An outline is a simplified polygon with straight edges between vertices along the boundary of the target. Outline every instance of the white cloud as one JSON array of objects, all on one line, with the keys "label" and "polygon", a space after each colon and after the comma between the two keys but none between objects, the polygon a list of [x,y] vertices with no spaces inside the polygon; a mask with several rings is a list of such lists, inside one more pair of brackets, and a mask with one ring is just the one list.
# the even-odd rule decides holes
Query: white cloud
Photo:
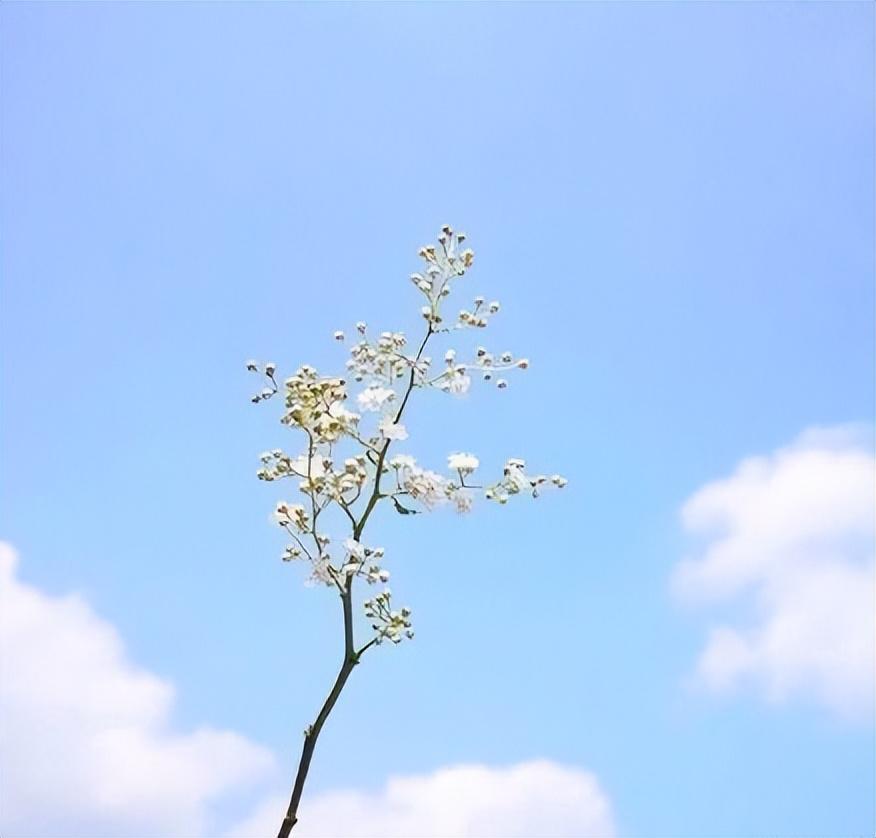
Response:
[{"label": "white cloud", "polygon": [[[372,793],[344,791],[305,796],[299,821],[293,834],[301,838],[486,838],[572,838],[610,838],[616,833],[610,803],[593,774],[540,759],[503,768],[468,765],[445,767],[426,775],[390,778],[383,789]],[[265,801],[251,817],[231,831],[227,838],[254,838],[275,833],[288,800],[280,796]]]},{"label": "white cloud", "polygon": [[[171,684],[131,664],[117,631],[77,595],[52,596],[19,581],[16,555],[10,546],[0,542],[0,833],[15,838],[97,836],[196,836],[223,832],[216,808],[224,796],[235,797],[247,784],[254,792],[277,787],[277,762],[270,752],[236,733],[205,728],[187,732],[174,731],[169,722],[174,696]],[[391,778],[384,789],[373,793],[346,791],[305,796],[301,820],[294,833],[298,838],[372,836],[390,837],[454,836],[612,836],[614,832],[610,803],[592,774],[546,761],[533,761],[506,768],[463,766],[442,768],[429,775]],[[275,834],[288,800],[282,795],[264,798],[251,817],[228,835],[259,838]]]},{"label": "white cloud", "polygon": [[202,834],[208,823],[210,802],[221,795],[269,774],[274,764],[272,754],[236,733],[205,728],[185,733],[172,731],[168,722],[174,691],[169,683],[129,662],[117,631],[77,596],[52,597],[16,579],[17,556],[9,545],[0,543],[0,826],[1,834],[23,838],[39,835],[138,836]]},{"label": "white cloud", "polygon": [[874,517],[876,513],[876,468],[868,429],[846,426],[806,431],[793,444],[770,455],[744,460],[731,477],[705,485],[688,500],[681,513],[685,528],[704,539],[698,556],[681,561],[673,573],[673,588],[680,597],[700,603],[740,599],[752,615],[745,626],[713,626],[697,665],[697,680],[718,692],[749,684],[774,703],[807,695],[846,717],[870,716],[874,704]]}]

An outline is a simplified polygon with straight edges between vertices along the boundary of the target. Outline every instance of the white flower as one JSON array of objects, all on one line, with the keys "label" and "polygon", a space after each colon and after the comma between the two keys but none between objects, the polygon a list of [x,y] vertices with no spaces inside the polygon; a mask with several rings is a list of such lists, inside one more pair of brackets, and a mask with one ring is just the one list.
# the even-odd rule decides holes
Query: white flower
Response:
[{"label": "white flower", "polygon": [[462,513],[466,513],[470,511],[473,505],[474,495],[469,489],[462,488],[453,493],[452,499],[456,506],[457,512]]},{"label": "white flower", "polygon": [[372,565],[368,568],[368,572],[366,575],[366,581],[370,584],[374,584],[379,581],[385,584],[390,579],[390,572],[376,565]]},{"label": "white flower", "polygon": [[471,379],[463,368],[455,368],[449,376],[444,386],[447,392],[457,395],[463,395],[469,390],[471,383]]},{"label": "white flower", "polygon": [[422,503],[428,508],[432,507],[446,499],[446,484],[443,478],[434,472],[418,468],[412,468],[405,474],[402,485],[412,498]]},{"label": "white flower", "polygon": [[408,434],[404,425],[394,422],[391,416],[385,416],[379,425],[379,429],[384,438],[390,440],[404,440],[408,438]]},{"label": "white flower", "polygon": [[304,507],[298,504],[292,504],[285,501],[281,501],[277,503],[274,514],[276,522],[281,526],[293,525],[301,531],[305,531],[309,525],[308,516]]},{"label": "white flower", "polygon": [[342,400],[338,400],[331,403],[329,407],[328,413],[332,418],[336,419],[345,424],[351,424],[355,423],[359,420],[360,416],[345,408]]},{"label": "white flower", "polygon": [[448,458],[448,466],[451,470],[455,470],[465,474],[471,474],[479,465],[479,460],[473,454],[467,453],[453,453]]},{"label": "white flower", "polygon": [[382,387],[375,385],[371,385],[357,395],[357,403],[363,411],[377,411],[381,409],[383,405],[393,400],[396,394],[392,389]]},{"label": "white flower", "polygon": [[305,584],[311,586],[320,583],[330,585],[334,584],[334,578],[332,574],[330,562],[324,558],[312,563],[312,571],[311,575]]},{"label": "white flower", "polygon": [[364,560],[365,556],[365,547],[359,542],[351,538],[347,538],[344,542],[344,547],[350,556],[360,561]]},{"label": "white flower", "polygon": [[325,460],[320,456],[314,456],[310,461],[307,455],[303,455],[291,460],[291,468],[296,474],[303,477],[320,478],[326,475]]},{"label": "white flower", "polygon": [[287,545],[282,555],[282,559],[284,562],[288,562],[298,558],[301,556],[301,549],[294,545]]},{"label": "white flower", "polygon": [[416,459],[410,455],[398,454],[389,461],[390,466],[395,469],[412,469],[416,468]]},{"label": "white flower", "polygon": [[344,341],[345,337],[344,332],[342,331],[336,331],[333,336],[335,340],[340,342]]},{"label": "white flower", "polygon": [[529,487],[530,483],[525,474],[520,470],[514,470],[509,474],[508,481],[509,485],[515,487],[517,491],[522,491]]}]

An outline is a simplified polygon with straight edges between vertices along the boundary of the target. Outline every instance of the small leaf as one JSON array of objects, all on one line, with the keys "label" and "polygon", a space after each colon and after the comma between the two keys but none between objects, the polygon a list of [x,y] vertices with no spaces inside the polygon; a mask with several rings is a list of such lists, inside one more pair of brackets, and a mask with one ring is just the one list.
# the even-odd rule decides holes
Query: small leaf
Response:
[{"label": "small leaf", "polygon": [[404,515],[419,514],[418,510],[413,510],[405,507],[401,504],[395,496],[390,496],[394,504],[396,511],[400,514]]}]

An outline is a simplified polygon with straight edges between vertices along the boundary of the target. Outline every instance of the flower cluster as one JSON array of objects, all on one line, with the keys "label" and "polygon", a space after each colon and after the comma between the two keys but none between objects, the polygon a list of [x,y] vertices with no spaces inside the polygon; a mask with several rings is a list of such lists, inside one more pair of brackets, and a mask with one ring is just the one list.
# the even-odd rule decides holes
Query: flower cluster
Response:
[{"label": "flower cluster", "polygon": [[407,495],[413,500],[418,502],[428,509],[433,508],[447,498],[447,484],[444,478],[435,472],[420,467],[413,458],[405,455],[401,455],[391,459],[390,464],[396,473],[397,489],[395,496]]},{"label": "flower cluster", "polygon": [[397,645],[404,638],[412,639],[414,635],[410,622],[411,609],[404,607],[397,611],[393,611],[390,604],[391,598],[391,591],[387,589],[370,600],[366,600],[364,604],[366,617],[372,620],[372,628],[375,632],[375,642],[379,643],[386,638]]},{"label": "flower cluster", "polygon": [[308,513],[302,505],[288,503],[285,501],[280,501],[277,505],[275,511],[275,518],[282,527],[291,526],[295,528],[300,534],[309,531],[309,522]]},{"label": "flower cluster", "polygon": [[479,346],[472,361],[459,362],[455,350],[448,350],[445,355],[446,369],[429,383],[445,391],[457,393],[467,391],[471,383],[469,371],[476,371],[486,382],[495,379],[496,386],[500,389],[507,387],[507,379],[500,377],[496,378],[496,374],[510,369],[528,369],[530,360],[523,358],[515,358],[511,352],[504,352],[496,356],[483,347]]},{"label": "flower cluster", "polygon": [[478,468],[479,464],[478,458],[472,454],[466,453],[453,453],[448,458],[448,467],[452,470],[456,470],[459,474],[461,478],[465,475],[473,473]]},{"label": "flower cluster", "polygon": [[261,460],[264,466],[257,471],[257,478],[268,482],[287,477],[297,477],[302,478],[299,488],[304,493],[323,497],[342,503],[350,501],[351,493],[357,496],[368,479],[367,458],[365,454],[359,454],[344,460],[342,470],[336,471],[332,459],[315,452],[313,456],[304,455],[292,458],[278,449],[273,451],[262,453]]},{"label": "flower cluster", "polygon": [[418,253],[425,264],[421,272],[412,273],[410,279],[425,296],[428,304],[422,307],[421,312],[424,318],[431,324],[438,324],[442,322],[440,311],[442,301],[451,293],[451,280],[463,276],[474,262],[474,252],[470,249],[461,250],[460,247],[466,239],[465,233],[456,232],[446,224],[439,233],[437,246],[431,245],[422,247]]},{"label": "flower cluster", "polygon": [[345,365],[357,383],[365,380],[392,385],[398,379],[403,377],[411,370],[411,361],[403,352],[407,342],[405,335],[400,332],[384,332],[373,342],[366,337],[367,329],[366,324],[359,322],[356,327],[361,339],[350,348],[350,358]]},{"label": "flower cluster", "polygon": [[500,303],[497,301],[491,301],[488,305],[483,297],[479,296],[474,299],[473,310],[463,309],[459,312],[456,324],[456,328],[465,328],[469,327],[482,328],[486,328],[491,317],[500,311]]},{"label": "flower cluster", "polygon": [[387,582],[390,577],[390,572],[382,568],[377,563],[384,555],[383,548],[369,548],[352,538],[347,538],[344,543],[346,554],[345,562],[340,569],[340,575],[344,577],[363,576],[370,585],[379,582]]},{"label": "flower cluster", "polygon": [[304,364],[295,374],[284,381],[286,413],[281,420],[284,424],[301,428],[309,432],[317,442],[325,443],[337,442],[343,435],[353,433],[360,417],[343,406],[347,396],[344,380],[339,378],[320,378],[314,368]]},{"label": "flower cluster", "polygon": [[511,458],[506,461],[503,471],[503,478],[485,490],[485,498],[506,504],[510,496],[524,492],[530,492],[533,498],[538,497],[540,489],[547,487],[563,488],[567,483],[566,479],[557,474],[548,477],[544,475],[527,475],[524,470],[526,464],[522,459]]},{"label": "flower cluster", "polygon": [[[561,476],[528,475],[523,460],[507,459],[500,480],[486,486],[473,482],[481,461],[469,452],[450,453],[445,473],[421,465],[410,455],[397,453],[392,446],[410,437],[402,416],[414,391],[432,389],[460,396],[467,393],[476,377],[503,389],[508,385],[503,373],[529,368],[529,361],[508,351],[493,352],[482,346],[461,354],[451,347],[441,349],[444,363],[433,364],[429,345],[466,328],[485,329],[500,310],[500,303],[479,296],[446,325],[443,308],[455,285],[474,264],[474,251],[464,246],[465,234],[444,226],[436,244],[419,249],[423,267],[410,278],[426,301],[421,310],[426,334],[411,343],[402,331],[379,332],[374,337],[364,322],[355,323],[356,340],[350,345],[345,378],[320,375],[314,367],[305,364],[279,385],[276,364],[248,361],[247,370],[264,376],[264,385],[251,399],[261,403],[282,392],[284,406],[281,424],[303,432],[303,452],[291,455],[278,448],[263,453],[257,476],[265,482],[294,477],[303,496],[303,503],[280,502],[275,509],[276,522],[292,537],[283,554],[283,560],[306,559],[311,567],[310,581],[335,587],[343,597],[351,598],[354,581],[359,578],[370,584],[387,582],[390,572],[382,567],[383,549],[364,547],[361,534],[376,505],[388,500],[398,514],[411,515],[448,504],[460,512],[469,512],[478,496],[504,504],[512,495],[531,494],[534,498],[547,486],[562,488],[566,482]],[[375,632],[373,642],[411,637],[409,609],[391,610],[389,590],[365,602],[365,610]],[[325,531],[331,513],[349,529],[351,535],[336,549]],[[333,336],[338,343],[347,342],[344,331],[336,331]]]}]

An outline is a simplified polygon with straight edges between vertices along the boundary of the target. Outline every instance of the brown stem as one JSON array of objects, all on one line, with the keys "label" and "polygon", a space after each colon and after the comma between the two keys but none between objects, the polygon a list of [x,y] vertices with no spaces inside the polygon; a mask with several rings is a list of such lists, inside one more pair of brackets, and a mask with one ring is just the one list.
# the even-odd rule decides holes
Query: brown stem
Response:
[{"label": "brown stem", "polygon": [[287,838],[297,821],[297,813],[300,800],[318,737],[342,690],[354,666],[358,663],[361,652],[357,653],[354,648],[351,600],[351,588],[352,577],[348,577],[347,585],[341,595],[344,617],[345,644],[344,659],[333,686],[315,721],[305,732],[305,740],[287,812],[279,830],[278,838]]}]

